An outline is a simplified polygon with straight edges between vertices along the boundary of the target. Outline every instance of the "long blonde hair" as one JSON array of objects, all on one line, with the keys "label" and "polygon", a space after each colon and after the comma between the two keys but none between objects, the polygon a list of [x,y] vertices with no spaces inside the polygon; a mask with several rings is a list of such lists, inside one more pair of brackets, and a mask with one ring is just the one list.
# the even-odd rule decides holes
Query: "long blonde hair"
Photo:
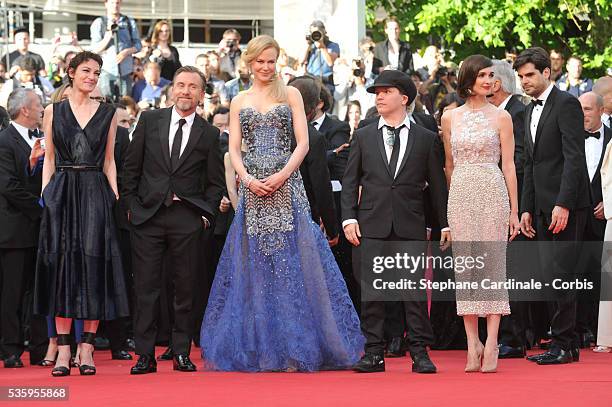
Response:
[{"label": "long blonde hair", "polygon": [[[271,48],[275,49],[277,53],[277,59],[280,54],[280,47],[275,39],[268,35],[259,35],[248,42],[246,51],[241,55],[241,59],[250,67],[251,63],[265,50]],[[270,84],[270,88],[269,95],[273,98],[275,102],[285,102],[287,99],[287,89],[278,72],[276,72]]]}]

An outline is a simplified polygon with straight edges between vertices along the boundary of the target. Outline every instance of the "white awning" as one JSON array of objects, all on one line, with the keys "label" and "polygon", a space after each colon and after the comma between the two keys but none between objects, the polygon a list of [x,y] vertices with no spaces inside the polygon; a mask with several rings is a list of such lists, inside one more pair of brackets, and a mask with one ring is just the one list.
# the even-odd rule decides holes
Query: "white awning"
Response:
[{"label": "white awning", "polygon": [[[273,20],[274,0],[140,0],[122,0],[121,13],[137,18],[167,18],[180,19],[185,18],[219,20]],[[102,0],[73,1],[69,0],[10,0],[9,3],[33,7],[47,11],[66,12],[97,16],[104,14],[104,5]]]}]

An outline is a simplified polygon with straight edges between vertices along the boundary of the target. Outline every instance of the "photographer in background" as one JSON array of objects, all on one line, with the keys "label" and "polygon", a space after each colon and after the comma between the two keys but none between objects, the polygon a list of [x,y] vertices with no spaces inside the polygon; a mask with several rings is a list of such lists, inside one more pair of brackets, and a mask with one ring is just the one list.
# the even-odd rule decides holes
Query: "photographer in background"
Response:
[{"label": "photographer in background", "polygon": [[172,43],[172,28],[167,20],[160,20],[155,25],[151,37],[150,52],[147,57],[149,61],[156,62],[160,65],[161,73],[161,77],[170,81],[174,78],[174,73],[182,66],[179,57],[178,49],[171,45]]},{"label": "photographer in background", "polygon": [[161,77],[161,69],[158,63],[149,61],[144,65],[144,79],[135,83],[132,93],[133,99],[137,102],[139,107],[144,110],[150,108],[155,108],[159,107],[159,100],[161,96],[162,89],[167,85],[171,83],[171,81]]},{"label": "photographer in background", "polygon": [[441,64],[434,67],[430,72],[429,78],[420,86],[419,93],[424,106],[430,114],[434,114],[437,110],[436,109],[442,99],[448,94],[455,92],[457,87],[457,77],[456,66],[451,63]]},{"label": "photographer in background", "polygon": [[377,75],[378,74],[373,72],[374,60],[374,54],[375,44],[369,36],[366,36],[360,40],[359,44],[359,48],[360,52],[365,68],[365,78],[374,80]]},{"label": "photographer in background", "polygon": [[241,52],[240,45],[241,35],[236,29],[230,28],[225,31],[217,52],[220,57],[220,79],[227,81],[237,77],[236,74],[241,58]]},{"label": "photographer in background", "polygon": [[13,78],[4,83],[0,91],[0,105],[7,106],[8,97],[12,91],[19,88],[32,89],[39,97],[42,103],[45,104],[49,96],[54,90],[50,82],[45,78],[39,75],[38,76],[37,64],[36,60],[30,56],[26,56],[21,58],[16,72]]},{"label": "photographer in background", "polygon": [[383,70],[393,69],[408,73],[414,69],[412,57],[412,52],[408,43],[400,40],[400,25],[398,21],[395,17],[390,17],[385,22],[385,32],[387,36],[387,40],[376,44],[374,51],[374,58],[373,71],[376,75],[380,74]]},{"label": "photographer in background", "polygon": [[95,18],[90,29],[90,35],[93,52],[99,54],[103,60],[103,64],[98,84],[103,95],[112,97],[115,102],[122,96],[131,94],[133,82],[131,76],[133,69],[133,60],[132,55],[141,50],[141,43],[138,30],[134,19],[120,13],[121,0],[105,0],[106,16]]},{"label": "photographer in background", "polygon": [[333,68],[335,60],[340,56],[340,48],[338,44],[329,40],[324,24],[320,20],[316,20],[311,23],[309,30],[310,34],[306,36],[307,47],[301,64],[305,66],[306,73],[312,76],[320,78],[322,82],[330,91],[333,95],[335,86],[333,76]]},{"label": "photographer in background", "polygon": [[366,91],[366,88],[373,82],[372,79],[367,79],[365,75],[365,64],[361,58],[357,58],[352,60],[350,74],[346,84],[337,84],[334,96],[339,107],[338,113],[338,117],[345,117],[347,106],[349,101],[358,101],[363,111],[365,112],[371,107],[375,105],[375,95]]},{"label": "photographer in background", "polygon": [[[205,54],[199,54],[196,58],[195,62],[195,66],[203,73],[206,80],[207,87],[206,88],[207,91],[206,94],[209,95],[216,93],[219,99],[221,104],[226,107],[229,107],[229,100],[227,90],[224,82],[221,80],[213,76],[213,70],[211,66],[210,59],[209,55]],[[208,94],[209,84],[213,90]]]},{"label": "photographer in background", "polygon": [[237,77],[227,82],[225,85],[228,95],[230,102],[239,92],[250,89],[253,83],[252,82],[248,67],[244,61],[240,60],[237,71]]}]

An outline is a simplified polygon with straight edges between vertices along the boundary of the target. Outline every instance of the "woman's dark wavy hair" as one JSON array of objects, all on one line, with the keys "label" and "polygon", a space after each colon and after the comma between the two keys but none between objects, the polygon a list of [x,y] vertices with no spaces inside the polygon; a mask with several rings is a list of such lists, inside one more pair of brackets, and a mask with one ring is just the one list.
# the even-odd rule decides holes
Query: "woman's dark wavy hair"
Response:
[{"label": "woman's dark wavy hair", "polygon": [[[82,51],[75,55],[70,62],[68,69],[68,73],[72,68],[73,74],[80,65],[90,60],[93,60],[98,63],[101,69],[103,63],[102,59],[98,54],[88,51]],[[69,74],[69,80],[71,87],[73,84],[73,79]]]}]

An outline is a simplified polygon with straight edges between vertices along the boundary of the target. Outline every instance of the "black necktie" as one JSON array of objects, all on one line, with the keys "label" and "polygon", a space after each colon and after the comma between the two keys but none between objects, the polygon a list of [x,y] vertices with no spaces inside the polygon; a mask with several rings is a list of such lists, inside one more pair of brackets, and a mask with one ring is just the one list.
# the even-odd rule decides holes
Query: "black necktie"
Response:
[{"label": "black necktie", "polygon": [[594,137],[595,139],[599,139],[600,137],[600,132],[598,131],[592,133],[587,131],[585,131],[585,140],[589,138],[590,137]]},{"label": "black necktie", "polygon": [[388,130],[389,131],[393,132],[393,144],[391,156],[388,164],[392,177],[395,177],[395,174],[398,162],[399,154],[401,146],[400,133],[404,126],[403,123],[400,127],[396,128],[390,127],[392,126],[387,126]]},{"label": "black necktie", "polygon": [[183,132],[182,128],[186,121],[183,117],[179,121],[179,125],[174,137],[171,153],[171,167],[173,171],[177,168],[179,160],[180,154],[181,145],[182,145]]},{"label": "black necktie", "polygon": [[534,107],[537,106],[543,106],[543,101],[538,99],[533,99],[531,103],[532,103]]}]

